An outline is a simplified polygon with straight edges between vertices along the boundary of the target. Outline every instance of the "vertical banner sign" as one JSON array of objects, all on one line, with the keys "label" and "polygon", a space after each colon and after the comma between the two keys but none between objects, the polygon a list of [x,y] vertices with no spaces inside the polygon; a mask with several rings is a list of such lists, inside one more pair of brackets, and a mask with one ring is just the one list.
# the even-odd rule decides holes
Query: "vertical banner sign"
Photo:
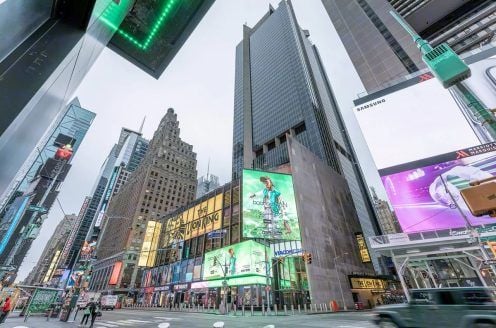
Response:
[{"label": "vertical banner sign", "polygon": [[367,263],[371,262],[370,254],[369,253],[364,237],[362,233],[355,233],[355,235],[358,247],[360,254],[361,259],[363,263]]}]

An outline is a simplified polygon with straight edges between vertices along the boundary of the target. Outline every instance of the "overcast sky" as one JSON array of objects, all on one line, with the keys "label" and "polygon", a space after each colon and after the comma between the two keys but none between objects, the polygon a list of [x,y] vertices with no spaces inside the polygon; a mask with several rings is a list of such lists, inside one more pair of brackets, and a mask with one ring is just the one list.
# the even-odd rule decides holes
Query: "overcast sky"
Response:
[{"label": "overcast sky", "polygon": [[[78,213],[85,196],[90,195],[101,165],[113,145],[118,139],[121,127],[126,127],[137,130],[146,115],[143,133],[146,138],[151,138],[167,108],[173,107],[177,112],[181,130],[181,138],[192,145],[198,159],[198,177],[206,173],[208,160],[210,160],[210,172],[219,176],[222,183],[229,182],[231,175],[232,131],[234,91],[235,47],[242,38],[242,25],[246,23],[252,27],[267,11],[270,2],[275,8],[280,1],[254,0],[217,0],[160,78],[156,80],[108,49],[103,52],[75,94],[80,100],[83,107],[96,113],[96,118],[73,160],[73,166],[62,187],[59,198],[66,213]],[[354,100],[364,89],[320,0],[292,0],[301,27],[310,31],[310,38],[318,47],[359,158],[368,178],[375,183],[379,180],[351,109]],[[18,280],[22,280],[36,263],[46,243],[63,216],[59,207],[55,204],[19,271]]]}]

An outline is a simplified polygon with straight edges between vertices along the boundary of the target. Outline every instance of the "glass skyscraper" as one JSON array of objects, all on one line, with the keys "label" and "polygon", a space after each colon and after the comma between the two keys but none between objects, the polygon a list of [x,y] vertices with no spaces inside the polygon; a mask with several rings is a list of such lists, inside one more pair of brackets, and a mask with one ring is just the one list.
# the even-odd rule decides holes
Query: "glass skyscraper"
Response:
[{"label": "glass skyscraper", "polygon": [[[61,184],[64,180],[71,166],[70,162],[75,154],[93,121],[95,114],[81,107],[76,97],[59,116],[34,150],[26,162],[20,169],[4,195],[0,215],[0,264],[18,268],[32,243],[37,236],[47,214],[57,197]],[[64,152],[70,155],[65,156]]]},{"label": "glass skyscraper", "polygon": [[[235,92],[233,148],[233,180],[240,177],[242,168],[271,169],[289,162],[286,135],[291,135],[339,174],[345,177],[349,185],[357,213],[365,236],[374,236],[377,231],[376,221],[359,168],[334,96],[316,48],[309,40],[309,32],[299,27],[290,1],[282,1],[276,10],[271,6],[268,13],[252,28],[245,26],[243,39],[236,48]],[[374,266],[379,269],[378,261],[374,258]]]},{"label": "glass skyscraper", "polygon": [[79,251],[84,241],[94,241],[98,238],[100,231],[100,226],[105,212],[112,196],[116,194],[121,186],[126,182],[131,173],[135,171],[144,157],[148,148],[149,141],[142,137],[141,132],[136,132],[126,128],[122,128],[118,143],[114,145],[102,166],[100,172],[99,177],[93,189],[91,199],[86,208],[78,230],[67,257],[63,258],[61,262],[65,268],[72,268],[77,259]]}]

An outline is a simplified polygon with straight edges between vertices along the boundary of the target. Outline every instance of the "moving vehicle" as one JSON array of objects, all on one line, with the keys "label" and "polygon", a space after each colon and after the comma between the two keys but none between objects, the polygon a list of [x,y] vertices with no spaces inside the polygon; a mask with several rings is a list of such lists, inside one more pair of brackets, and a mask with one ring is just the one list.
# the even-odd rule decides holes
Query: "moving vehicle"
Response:
[{"label": "moving vehicle", "polygon": [[411,301],[407,303],[377,307],[374,311],[376,315],[374,319],[375,323],[380,327],[395,327],[399,328],[414,327],[418,328],[437,327],[464,328],[496,328],[496,307],[494,290],[481,287],[471,288],[450,288],[428,289],[419,289],[411,291]]},{"label": "moving vehicle", "polygon": [[101,308],[102,310],[106,310],[111,309],[109,310],[114,310],[118,301],[118,296],[116,295],[103,295],[100,302],[101,304]]}]

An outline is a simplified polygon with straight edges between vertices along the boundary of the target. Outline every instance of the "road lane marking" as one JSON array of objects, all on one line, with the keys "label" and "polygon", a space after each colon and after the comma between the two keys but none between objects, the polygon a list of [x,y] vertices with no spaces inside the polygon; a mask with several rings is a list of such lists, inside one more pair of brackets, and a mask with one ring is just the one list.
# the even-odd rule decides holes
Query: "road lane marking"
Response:
[{"label": "road lane marking", "polygon": [[162,323],[158,325],[158,328],[169,328],[170,326],[170,324],[168,323]]},{"label": "road lane marking", "polygon": [[118,327],[118,325],[116,325],[108,323],[101,322],[97,322],[94,324],[99,325],[103,325],[105,327]]}]

